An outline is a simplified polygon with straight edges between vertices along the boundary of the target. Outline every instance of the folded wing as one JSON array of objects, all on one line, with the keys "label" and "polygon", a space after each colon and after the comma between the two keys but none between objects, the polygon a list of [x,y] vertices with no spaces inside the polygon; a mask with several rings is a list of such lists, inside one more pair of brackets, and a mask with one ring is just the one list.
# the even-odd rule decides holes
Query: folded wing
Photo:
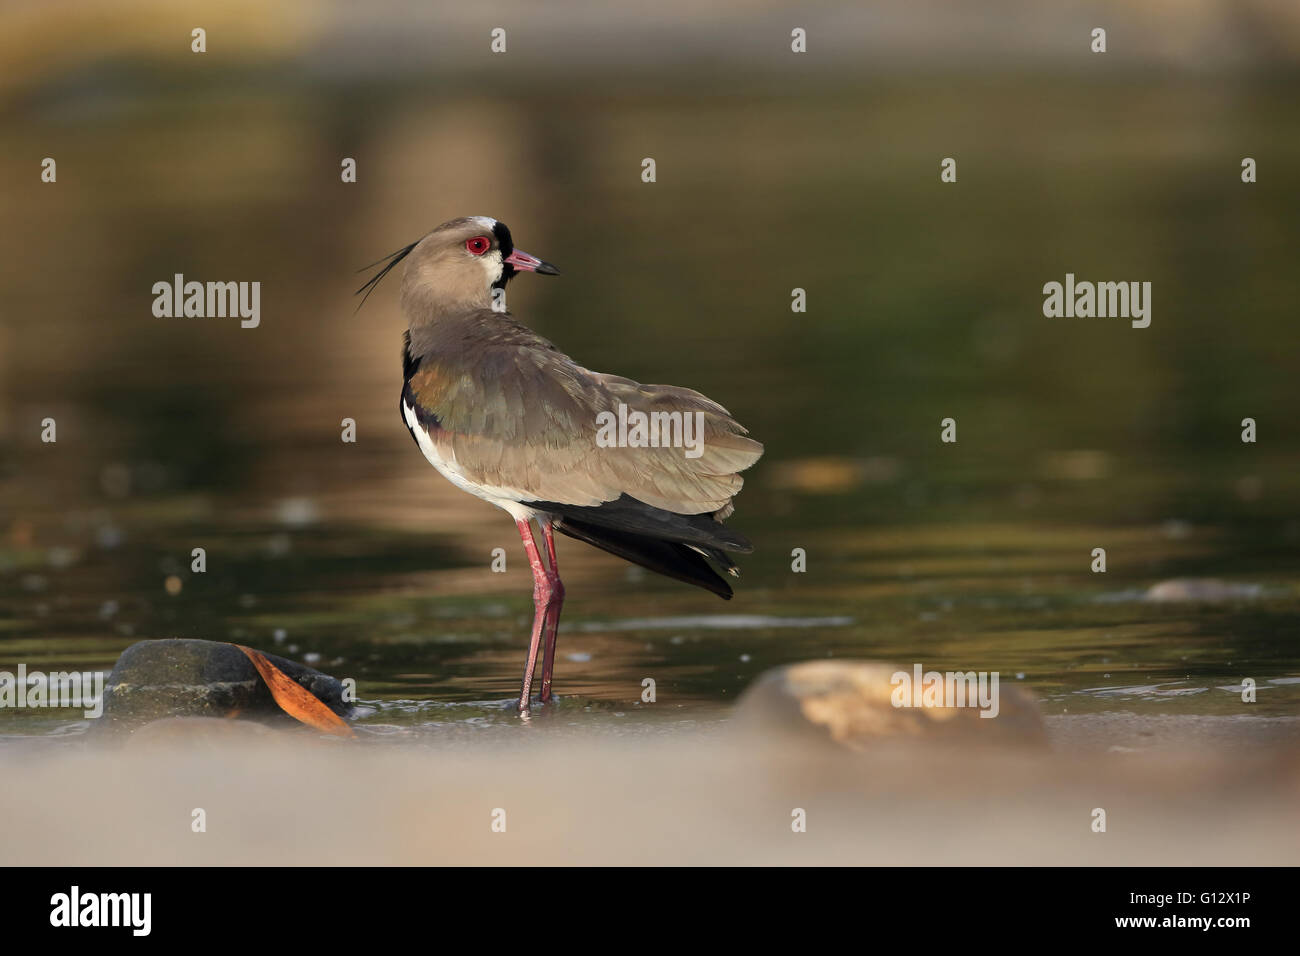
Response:
[{"label": "folded wing", "polygon": [[[493,312],[490,319],[443,332],[459,341],[428,344],[408,360],[410,371],[404,400],[412,404],[444,461],[469,481],[523,502],[547,502],[592,509],[625,497],[677,515],[727,515],[743,481],[739,473],[756,462],[764,450],[722,406],[691,388],[645,384],[583,368],[527,328]],[[671,434],[683,438],[686,414],[703,429],[698,457],[688,456],[686,447],[602,447],[600,413],[619,415],[619,405],[671,426],[674,412],[683,423]]]}]

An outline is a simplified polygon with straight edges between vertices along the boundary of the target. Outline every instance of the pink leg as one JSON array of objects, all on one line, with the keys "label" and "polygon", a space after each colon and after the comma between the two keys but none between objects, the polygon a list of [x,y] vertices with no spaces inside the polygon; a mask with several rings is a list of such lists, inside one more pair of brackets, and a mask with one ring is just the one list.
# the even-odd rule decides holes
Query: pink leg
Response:
[{"label": "pink leg", "polygon": [[548,605],[545,623],[545,650],[543,659],[542,676],[541,703],[548,703],[551,699],[551,687],[559,621],[565,594],[565,590],[559,576],[551,520],[544,517],[538,521],[544,536],[549,562],[548,580],[552,595],[552,602]]},{"label": "pink leg", "polygon": [[534,599],[535,613],[529,649],[519,702],[520,713],[526,715],[530,712],[531,688],[545,619],[552,600],[552,591],[548,573],[542,562],[529,522],[521,520],[516,522],[534,577]]}]

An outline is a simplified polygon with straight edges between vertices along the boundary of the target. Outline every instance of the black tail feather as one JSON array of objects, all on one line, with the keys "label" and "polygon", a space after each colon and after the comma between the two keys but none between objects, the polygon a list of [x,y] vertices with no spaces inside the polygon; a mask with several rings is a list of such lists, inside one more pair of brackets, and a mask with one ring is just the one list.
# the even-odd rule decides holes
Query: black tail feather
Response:
[{"label": "black tail feather", "polygon": [[[734,595],[729,583],[716,572],[699,552],[684,544],[601,526],[564,516],[557,516],[553,523],[556,530],[655,572],[680,581],[698,586],[728,600]],[[734,566],[723,552],[709,548],[711,555],[734,571]]]}]

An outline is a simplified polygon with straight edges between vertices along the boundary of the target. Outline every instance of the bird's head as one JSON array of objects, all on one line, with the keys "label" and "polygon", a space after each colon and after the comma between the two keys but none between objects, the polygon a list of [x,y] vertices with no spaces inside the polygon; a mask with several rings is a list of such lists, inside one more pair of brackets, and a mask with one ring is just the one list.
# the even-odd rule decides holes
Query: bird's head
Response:
[{"label": "bird's head", "polygon": [[535,272],[542,275],[558,275],[559,271],[553,265],[515,248],[510,232],[504,223],[488,217],[466,217],[445,222],[419,240],[374,264],[385,263],[384,268],[359,290],[367,295],[399,261],[407,260],[403,278],[401,295],[403,306],[409,311],[421,307],[431,307],[436,311],[491,307],[494,289],[501,288],[519,272]]}]

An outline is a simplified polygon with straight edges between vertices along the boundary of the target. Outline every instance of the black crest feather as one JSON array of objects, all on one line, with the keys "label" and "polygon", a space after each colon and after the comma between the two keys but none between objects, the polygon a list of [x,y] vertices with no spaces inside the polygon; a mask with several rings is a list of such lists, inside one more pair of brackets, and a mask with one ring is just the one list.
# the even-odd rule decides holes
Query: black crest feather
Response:
[{"label": "black crest feather", "polygon": [[381,271],[372,277],[353,294],[364,294],[357,311],[363,306],[369,295],[390,270],[413,250],[420,240],[381,258],[357,271],[363,272],[373,268],[381,263],[386,263]]}]

